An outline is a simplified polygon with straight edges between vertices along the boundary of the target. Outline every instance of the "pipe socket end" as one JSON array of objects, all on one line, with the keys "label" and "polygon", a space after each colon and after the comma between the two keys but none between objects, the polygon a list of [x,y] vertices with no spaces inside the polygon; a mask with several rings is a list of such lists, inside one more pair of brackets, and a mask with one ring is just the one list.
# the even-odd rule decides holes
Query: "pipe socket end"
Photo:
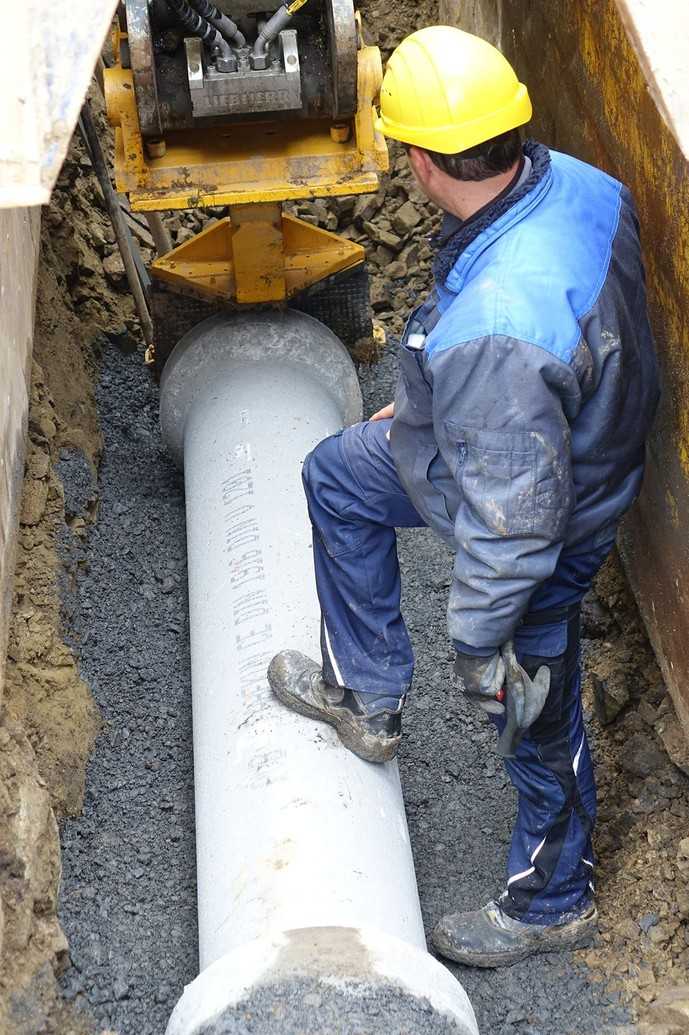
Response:
[{"label": "pipe socket end", "polygon": [[[273,370],[287,393],[294,378],[305,378],[317,383],[332,398],[341,416],[341,425],[347,426],[361,419],[362,399],[354,365],[345,347],[329,328],[307,314],[291,309],[216,314],[195,326],[178,342],[164,368],[161,385],[160,417],[164,441],[178,465],[183,468],[185,426],[192,409],[211,393],[242,378],[250,388],[251,372],[259,367]],[[269,405],[269,400],[253,399],[255,405]]]},{"label": "pipe socket end", "polygon": [[411,1031],[421,1035],[479,1035],[474,1013],[465,991],[448,970],[423,949],[371,928],[321,927],[287,931],[255,941],[232,952],[210,965],[185,991],[171,1018],[165,1035],[231,1035],[245,1031],[248,1019],[255,1035],[364,1031],[369,1035],[397,1035]]}]

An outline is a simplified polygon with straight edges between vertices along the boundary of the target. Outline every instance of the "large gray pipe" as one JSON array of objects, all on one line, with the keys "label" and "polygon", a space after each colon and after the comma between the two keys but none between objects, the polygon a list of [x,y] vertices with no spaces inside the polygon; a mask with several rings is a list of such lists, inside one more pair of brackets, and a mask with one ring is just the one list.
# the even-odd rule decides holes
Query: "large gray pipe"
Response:
[{"label": "large gray pipe", "polygon": [[361,399],[353,365],[343,346],[327,328],[304,314],[290,311],[216,316],[193,329],[177,346],[163,372],[161,418],[166,444],[185,472],[192,663],[200,976],[187,987],[169,1022],[168,1035],[208,1035],[243,1030],[241,1018],[250,1011],[257,1033],[380,1031],[392,1035],[399,1031],[478,1033],[467,995],[448,970],[427,953],[397,766],[368,764],[346,751],[330,728],[293,714],[272,699],[265,672],[272,654],[287,646],[318,657],[319,613],[312,571],[310,529],[299,477],[304,457],[320,439],[361,418]]}]

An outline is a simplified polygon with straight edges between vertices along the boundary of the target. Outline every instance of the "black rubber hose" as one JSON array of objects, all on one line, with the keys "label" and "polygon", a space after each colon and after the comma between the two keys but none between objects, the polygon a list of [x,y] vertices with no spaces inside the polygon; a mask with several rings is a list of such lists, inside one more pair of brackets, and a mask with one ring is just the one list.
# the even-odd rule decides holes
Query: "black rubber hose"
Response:
[{"label": "black rubber hose", "polygon": [[188,0],[191,6],[223,35],[230,42],[239,47],[245,46],[247,40],[233,20],[207,0]]},{"label": "black rubber hose", "polygon": [[177,16],[183,27],[201,39],[205,44],[222,48],[225,42],[217,29],[208,22],[189,6],[186,0],[167,0],[169,6]]},{"label": "black rubber hose", "polygon": [[212,19],[219,19],[222,13],[219,9],[206,0],[189,0],[192,6],[196,8],[203,17],[210,21]]}]

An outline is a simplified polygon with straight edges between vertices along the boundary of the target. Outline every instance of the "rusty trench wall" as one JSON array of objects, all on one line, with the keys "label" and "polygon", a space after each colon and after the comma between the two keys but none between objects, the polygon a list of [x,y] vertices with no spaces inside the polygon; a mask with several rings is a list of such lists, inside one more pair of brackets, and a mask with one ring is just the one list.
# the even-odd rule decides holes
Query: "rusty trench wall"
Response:
[{"label": "rusty trench wall", "polygon": [[641,496],[624,525],[619,539],[622,556],[666,681],[685,731],[689,737],[689,426],[689,162],[682,148],[684,127],[665,103],[689,90],[686,72],[673,66],[673,34],[689,38],[689,16],[672,0],[657,6],[654,25],[646,0],[452,0],[441,3],[441,20],[481,34],[500,45],[531,92],[535,115],[528,132],[552,147],[571,153],[608,171],[631,188],[638,207],[647,273],[650,312],[662,370],[663,396],[649,446],[647,473]]}]

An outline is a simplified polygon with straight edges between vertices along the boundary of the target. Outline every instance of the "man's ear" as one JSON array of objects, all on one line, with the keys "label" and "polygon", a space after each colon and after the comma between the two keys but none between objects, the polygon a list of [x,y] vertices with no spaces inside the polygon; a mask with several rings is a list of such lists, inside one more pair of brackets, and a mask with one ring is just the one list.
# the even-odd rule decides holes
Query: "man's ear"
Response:
[{"label": "man's ear", "polygon": [[426,183],[431,175],[435,167],[430,156],[426,151],[415,146],[409,146],[408,151],[408,157],[412,170],[421,183]]}]

